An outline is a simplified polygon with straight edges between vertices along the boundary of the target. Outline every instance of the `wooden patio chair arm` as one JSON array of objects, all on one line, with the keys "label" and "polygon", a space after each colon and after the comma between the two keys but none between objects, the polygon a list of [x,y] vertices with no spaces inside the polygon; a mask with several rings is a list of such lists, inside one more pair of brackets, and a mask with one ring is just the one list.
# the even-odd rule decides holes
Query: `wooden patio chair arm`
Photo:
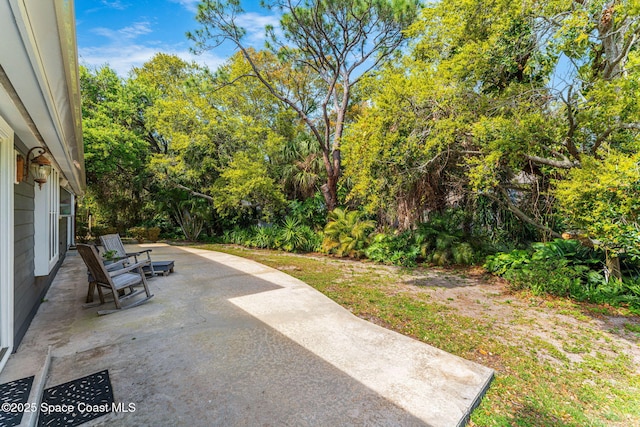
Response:
[{"label": "wooden patio chair arm", "polygon": [[147,254],[153,250],[151,249],[147,249],[136,252],[133,252],[127,253],[127,256],[136,256],[144,253],[148,253]]},{"label": "wooden patio chair arm", "polygon": [[128,266],[119,270],[109,271],[109,276],[113,277],[129,272],[133,270],[140,269],[145,266],[150,265],[150,261],[142,261]]},{"label": "wooden patio chair arm", "polygon": [[124,268],[125,267],[126,259],[127,258],[114,262],[110,264],[105,264],[105,267],[107,271],[112,271],[118,269]]}]

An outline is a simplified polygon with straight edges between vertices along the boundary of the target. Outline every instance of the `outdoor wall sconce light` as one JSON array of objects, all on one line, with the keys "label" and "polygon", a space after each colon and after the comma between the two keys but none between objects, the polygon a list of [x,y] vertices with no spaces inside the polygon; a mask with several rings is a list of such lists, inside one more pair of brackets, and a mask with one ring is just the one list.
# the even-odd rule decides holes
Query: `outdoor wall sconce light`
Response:
[{"label": "outdoor wall sconce light", "polygon": [[[27,155],[27,160],[26,171],[24,175],[25,179],[28,177],[30,172],[34,179],[34,181],[38,183],[40,190],[44,183],[46,183],[51,171],[51,161],[44,154],[48,151],[44,148],[40,147],[35,147],[30,149]],[[32,158],[31,155],[34,150],[40,150],[40,152]]]}]

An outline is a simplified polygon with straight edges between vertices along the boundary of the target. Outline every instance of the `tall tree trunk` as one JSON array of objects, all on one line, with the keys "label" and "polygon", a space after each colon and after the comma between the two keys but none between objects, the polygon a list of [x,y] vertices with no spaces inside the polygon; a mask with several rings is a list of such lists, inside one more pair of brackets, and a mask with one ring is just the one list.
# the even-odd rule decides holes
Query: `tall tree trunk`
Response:
[{"label": "tall tree trunk", "polygon": [[338,175],[337,177],[334,170],[333,174],[328,174],[327,182],[321,186],[321,190],[324,197],[328,212],[331,211],[337,207],[338,203],[337,191]]}]

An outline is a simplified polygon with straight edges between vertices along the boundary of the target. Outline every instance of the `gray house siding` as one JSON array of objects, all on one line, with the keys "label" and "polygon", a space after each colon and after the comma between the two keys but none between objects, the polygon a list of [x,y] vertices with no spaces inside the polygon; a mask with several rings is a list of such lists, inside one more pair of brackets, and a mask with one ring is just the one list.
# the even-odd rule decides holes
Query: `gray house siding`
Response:
[{"label": "gray house siding", "polygon": [[[66,255],[69,219],[65,217],[59,224],[52,222],[60,219],[56,186],[62,186],[73,196],[64,198],[73,202],[75,197],[84,193],[86,186],[81,116],[81,103],[73,0],[56,1],[10,0],[0,2],[0,100],[0,224],[0,371],[7,365],[10,351],[16,351]],[[33,184],[34,176],[27,176],[26,182],[14,183],[25,178],[15,169],[26,166],[35,156],[43,155],[50,160],[53,170],[47,183],[41,187]],[[66,208],[64,214],[70,214]]]},{"label": "gray house siding", "polygon": [[14,186],[14,351],[17,349],[49,287],[66,253],[67,245],[66,218],[60,219],[60,260],[48,276],[34,277],[34,194],[35,188],[33,184],[26,182],[22,182]]}]

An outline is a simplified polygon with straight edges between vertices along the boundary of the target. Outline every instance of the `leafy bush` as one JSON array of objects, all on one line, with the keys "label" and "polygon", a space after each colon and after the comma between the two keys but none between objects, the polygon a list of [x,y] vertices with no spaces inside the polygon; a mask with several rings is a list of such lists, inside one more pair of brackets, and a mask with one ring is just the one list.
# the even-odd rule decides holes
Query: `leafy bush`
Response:
[{"label": "leafy bush", "polygon": [[152,242],[157,242],[159,238],[161,230],[160,227],[151,227],[146,229],[146,237]]},{"label": "leafy bush", "polygon": [[246,246],[250,246],[251,240],[251,233],[249,229],[245,229],[237,227],[230,230],[226,230],[223,234],[223,242],[225,243],[241,245]]},{"label": "leafy bush", "polygon": [[586,264],[599,266],[603,264],[604,258],[601,253],[585,246],[577,240],[556,239],[551,242],[541,243],[532,243],[533,255],[534,260],[565,259],[570,265]]},{"label": "leafy bush", "polygon": [[308,226],[316,230],[324,228],[327,222],[327,211],[323,194],[319,192],[312,197],[308,198],[301,202],[296,200],[289,202],[289,216],[297,219],[300,223]]},{"label": "leafy bush", "polygon": [[94,243],[100,244],[100,240],[99,237],[108,234],[114,234],[119,232],[115,227],[103,225],[95,225],[91,228],[90,235],[87,237],[93,238]]},{"label": "leafy bush", "polygon": [[143,227],[133,227],[128,230],[128,234],[132,237],[139,243],[143,243],[146,237],[146,229]]},{"label": "leafy bush", "polygon": [[602,253],[584,246],[579,241],[557,239],[551,242],[533,244],[530,251],[520,250],[489,256],[484,266],[487,270],[508,280],[514,290],[529,289],[535,294],[547,294],[570,297],[578,300],[616,305],[625,304],[640,311],[640,280],[628,278],[623,281],[613,279],[608,281],[603,272],[604,258]]},{"label": "leafy bush", "polygon": [[318,252],[322,249],[323,234],[320,232],[316,232],[308,226],[303,226],[303,229],[306,235],[306,244],[300,249],[304,252]]},{"label": "leafy bush", "polygon": [[479,250],[470,243],[472,239],[460,229],[459,215],[454,210],[440,215],[435,215],[427,222],[419,225],[416,230],[393,234],[381,233],[375,235],[370,245],[365,252],[366,256],[375,261],[405,266],[413,266],[422,260],[441,266],[453,264],[466,265],[472,264],[478,257]]},{"label": "leafy bush", "polygon": [[366,257],[374,261],[404,266],[415,266],[421,254],[421,245],[416,240],[410,231],[406,231],[398,234],[391,234],[379,233],[374,236],[371,243],[364,252]]},{"label": "leafy bush", "polygon": [[464,232],[448,221],[448,217],[436,217],[425,223],[421,224],[416,231],[416,240],[421,242],[421,251],[426,260],[436,265],[443,266],[452,264],[469,265],[473,263],[476,258],[476,251],[469,242],[465,241],[470,237],[465,236]]},{"label": "leafy bush", "polygon": [[476,254],[470,243],[464,242],[459,242],[451,247],[451,251],[453,258],[453,263],[460,265],[469,265],[473,263],[475,258]]},{"label": "leafy bush", "polygon": [[347,256],[352,257],[360,257],[369,242],[369,235],[376,225],[375,221],[361,219],[361,213],[357,211],[347,211],[340,208],[336,208],[328,216],[329,221],[324,229],[324,237],[322,245],[323,252],[334,254],[341,257]]},{"label": "leafy bush", "polygon": [[637,152],[631,155],[627,152],[619,152],[612,148],[602,160],[586,156],[580,168],[572,168],[565,179],[558,181],[556,190],[561,211],[566,217],[570,225],[585,231],[592,238],[599,241],[601,246],[615,254],[621,254],[640,259],[640,223],[639,219],[640,206],[637,202],[640,198],[640,171],[638,167],[640,156]]},{"label": "leafy bush", "polygon": [[505,275],[508,271],[520,269],[531,261],[531,252],[527,250],[514,250],[508,253],[500,253],[487,257],[484,268],[493,273],[499,276]]},{"label": "leafy bush", "polygon": [[640,315],[640,280],[636,279],[625,279],[623,282],[616,279],[612,279],[607,282],[601,283],[597,286],[586,288],[581,296],[581,299],[600,304],[607,303],[615,306],[623,304],[628,305],[634,313]]},{"label": "leafy bush", "polygon": [[250,228],[251,237],[250,242],[252,247],[263,248],[275,248],[278,235],[278,231],[277,227],[271,226],[255,226]]},{"label": "leafy bush", "polygon": [[319,250],[321,243],[321,237],[308,226],[300,224],[298,220],[290,217],[286,217],[282,225],[253,226],[249,228],[245,228],[235,227],[234,229],[225,231],[222,237],[223,243],[235,244],[250,247],[268,249],[280,249],[291,252],[311,252]]},{"label": "leafy bush", "polygon": [[276,242],[277,242],[277,247],[289,252],[293,252],[299,250],[301,248],[306,246],[307,235],[306,230],[303,230],[300,222],[296,219],[290,217],[286,217],[284,223],[280,228]]}]

